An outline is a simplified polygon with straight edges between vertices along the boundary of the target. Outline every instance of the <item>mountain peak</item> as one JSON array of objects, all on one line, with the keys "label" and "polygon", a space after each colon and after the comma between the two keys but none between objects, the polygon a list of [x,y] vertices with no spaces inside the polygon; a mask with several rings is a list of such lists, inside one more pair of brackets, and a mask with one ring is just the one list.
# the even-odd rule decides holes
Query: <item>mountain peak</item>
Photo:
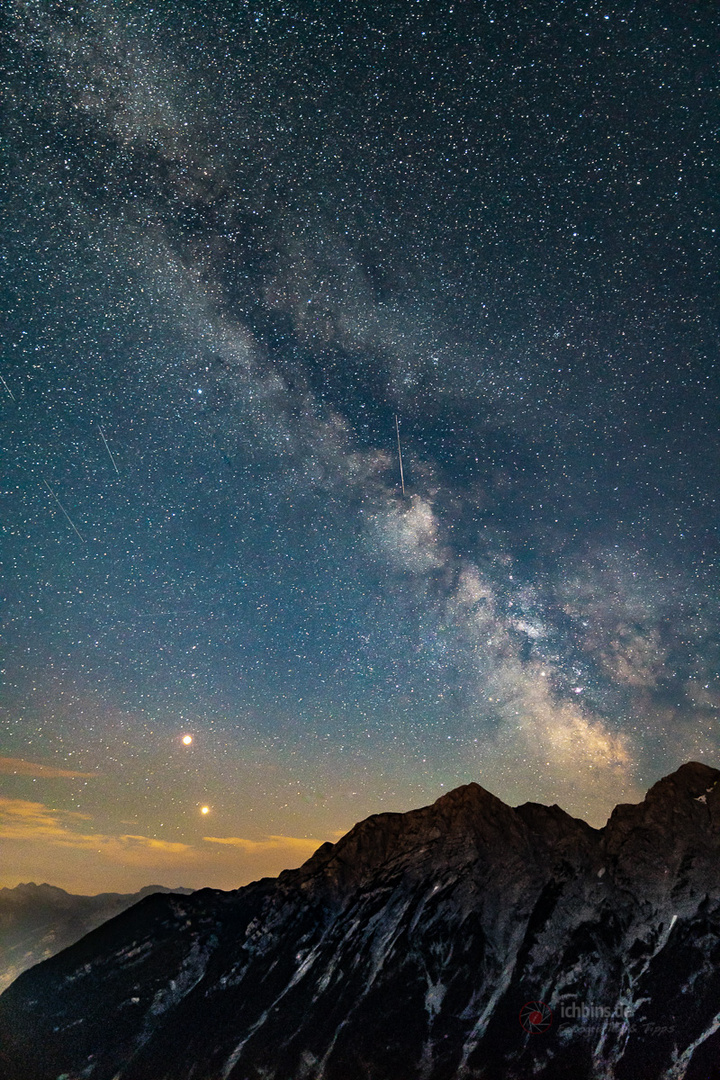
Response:
[{"label": "mountain peak", "polygon": [[504,816],[512,812],[510,807],[499,798],[476,782],[471,782],[452,789],[438,797],[433,803],[419,811],[432,817],[440,816],[444,818],[464,818],[467,814],[474,815],[489,815],[492,819],[497,815]]},{"label": "mountain peak", "polygon": [[432,805],[436,807],[458,805],[481,802],[489,800],[493,802],[502,802],[498,798],[475,781],[467,783],[454,788],[438,797]]},{"label": "mountain peak", "polygon": [[662,778],[653,785],[646,794],[645,802],[651,802],[693,798],[697,799],[711,791],[720,779],[720,770],[699,762],[692,761],[682,765],[674,772]]}]

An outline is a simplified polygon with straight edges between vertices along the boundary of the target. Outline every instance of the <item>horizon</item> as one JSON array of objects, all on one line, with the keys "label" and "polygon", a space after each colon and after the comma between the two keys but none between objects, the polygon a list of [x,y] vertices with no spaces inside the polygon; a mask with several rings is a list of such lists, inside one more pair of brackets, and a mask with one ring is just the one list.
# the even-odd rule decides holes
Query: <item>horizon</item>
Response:
[{"label": "horizon", "polygon": [[[318,848],[329,841],[319,841],[316,848],[300,861],[293,865],[279,864],[283,856],[277,855],[269,865],[275,868],[268,871],[253,874],[246,880],[239,881],[235,884],[219,885],[198,884],[192,886],[182,883],[172,886],[158,881],[148,882],[130,890],[107,888],[103,888],[94,893],[90,893],[53,882],[18,881],[13,884],[5,884],[13,877],[0,873],[0,889],[5,888],[11,890],[26,885],[38,888],[44,885],[58,889],[74,896],[97,896],[106,893],[113,895],[133,895],[145,889],[156,888],[175,890],[191,888],[195,891],[205,888],[213,888],[223,891],[232,891],[250,884],[263,877],[275,878],[285,870],[298,868],[311,858]],[[355,822],[339,836],[329,840],[334,844],[341,840],[356,827],[369,819],[387,813],[411,813],[415,810],[425,809],[433,805],[445,796],[464,787],[477,786],[495,798],[500,798],[496,794],[477,782],[471,780],[439,795],[432,801],[421,806],[413,806],[400,811],[385,810],[373,812]],[[711,768],[717,768],[705,762],[684,761],[675,769],[649,782],[642,796],[629,805],[636,805],[644,800],[648,791],[660,780],[674,775],[682,769],[690,765],[703,764]],[[602,831],[607,825],[616,807],[627,803],[617,803],[602,825],[593,825],[584,818],[569,814],[570,817],[583,821],[597,831]],[[515,810],[525,805],[559,805],[543,803],[530,799],[516,805],[504,804]],[[561,805],[560,809],[568,813]]]}]

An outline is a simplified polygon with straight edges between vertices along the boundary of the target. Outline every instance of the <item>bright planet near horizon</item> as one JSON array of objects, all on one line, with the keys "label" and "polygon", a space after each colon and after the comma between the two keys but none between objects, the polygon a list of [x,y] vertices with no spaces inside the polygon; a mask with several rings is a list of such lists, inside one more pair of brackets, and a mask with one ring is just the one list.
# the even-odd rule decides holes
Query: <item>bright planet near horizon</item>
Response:
[{"label": "bright planet near horizon", "polygon": [[601,826],[617,803],[639,801],[649,785],[690,759],[720,766],[720,368],[718,346],[717,20],[712,5],[423,0],[381,3],[76,0],[71,4],[8,0],[1,13],[11,54],[1,73],[3,350],[0,356],[0,545],[4,570],[0,721],[0,887],[44,881],[76,893],[133,892],[147,885],[232,888],[296,865],[373,813],[409,811],[473,780],[510,805],[539,801]]}]

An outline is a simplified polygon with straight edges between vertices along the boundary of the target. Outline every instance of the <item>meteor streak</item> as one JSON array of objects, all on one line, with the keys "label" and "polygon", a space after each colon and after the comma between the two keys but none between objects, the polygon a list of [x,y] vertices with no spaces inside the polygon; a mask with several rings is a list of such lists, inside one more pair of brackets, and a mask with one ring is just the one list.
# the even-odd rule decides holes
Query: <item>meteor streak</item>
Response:
[{"label": "meteor streak", "polygon": [[403,467],[399,428],[399,423],[397,413],[395,416],[398,452],[401,483],[403,498],[405,495],[405,491]]},{"label": "meteor streak", "polygon": [[102,439],[106,449],[114,468],[117,475],[119,475],[119,471],[114,457],[108,443],[102,428],[99,423],[97,425]]},{"label": "meteor streak", "polygon": [[67,512],[57,496],[45,479],[43,477],[43,482],[61,511],[76,534],[82,543],[84,540],[82,536]]}]

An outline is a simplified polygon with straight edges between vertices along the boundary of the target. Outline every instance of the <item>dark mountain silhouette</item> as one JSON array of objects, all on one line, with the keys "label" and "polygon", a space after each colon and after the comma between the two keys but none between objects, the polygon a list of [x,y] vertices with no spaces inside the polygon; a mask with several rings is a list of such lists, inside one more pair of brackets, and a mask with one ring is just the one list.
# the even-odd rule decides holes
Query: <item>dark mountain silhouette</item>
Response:
[{"label": "dark mountain silhouette", "polygon": [[93,896],[71,894],[62,889],[46,884],[27,883],[11,888],[0,888],[0,991],[6,988],[20,973],[75,943],[87,933],[148,895],[173,891],[188,894],[192,890],[182,889],[172,890],[156,885],[148,886],[133,894],[106,893]]},{"label": "dark mountain silhouette", "polygon": [[655,785],[639,805],[620,805],[599,831],[553,807],[528,803],[513,810],[475,783],[456,789],[428,807],[403,814],[380,814],[360,823],[335,845],[324,844],[303,867],[229,893],[203,890],[186,897],[151,895],[69,949],[22,975],[0,998],[0,1074],[8,1080],[221,1080],[447,1080],[472,1077],[488,1080],[720,1080],[720,770],[692,762]]}]

